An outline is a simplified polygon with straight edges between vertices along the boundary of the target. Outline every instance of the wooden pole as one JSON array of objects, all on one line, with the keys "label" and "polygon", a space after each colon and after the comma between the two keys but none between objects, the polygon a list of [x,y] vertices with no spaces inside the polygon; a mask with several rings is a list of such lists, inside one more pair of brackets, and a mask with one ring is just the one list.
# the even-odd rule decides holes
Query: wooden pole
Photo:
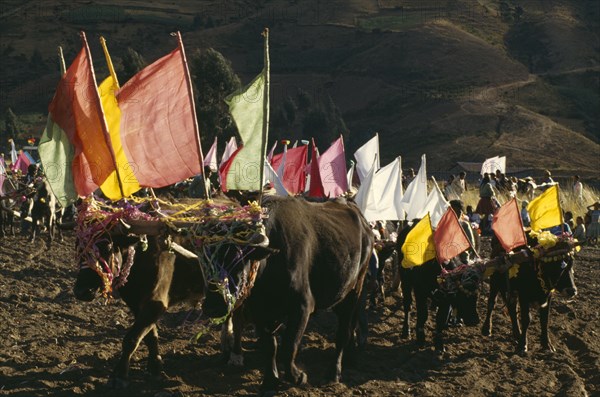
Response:
[{"label": "wooden pole", "polygon": [[193,123],[195,131],[195,137],[199,152],[200,162],[200,167],[203,183],[203,188],[207,199],[210,198],[206,183],[206,177],[204,171],[204,158],[201,145],[199,128],[196,116],[195,104],[191,79],[187,61],[183,44],[181,34],[178,30],[176,33],[182,57],[182,61],[184,65],[184,68],[186,76],[186,81],[191,104],[192,108],[193,118]]},{"label": "wooden pole", "polygon": [[260,185],[259,192],[259,204],[262,204],[263,192],[263,187],[264,171],[266,152],[269,124],[269,111],[270,71],[269,44],[269,29],[265,28],[262,34],[264,38],[264,62],[265,84],[263,99],[263,125],[261,149],[261,153],[259,165],[259,174],[260,172],[259,181]]}]

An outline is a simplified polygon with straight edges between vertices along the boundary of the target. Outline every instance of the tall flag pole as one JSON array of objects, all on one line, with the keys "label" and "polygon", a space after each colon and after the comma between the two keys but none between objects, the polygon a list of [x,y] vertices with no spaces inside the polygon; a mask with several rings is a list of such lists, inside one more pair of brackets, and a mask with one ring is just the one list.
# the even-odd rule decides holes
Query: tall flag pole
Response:
[{"label": "tall flag pole", "polygon": [[270,77],[269,39],[269,29],[265,28],[262,34],[264,38],[264,56],[265,78],[265,86],[263,98],[263,124],[262,137],[260,163],[259,167],[261,184],[259,192],[259,204],[262,203],[263,192],[262,183],[264,176],[264,166],[269,124],[269,105]]},{"label": "tall flag pole", "polygon": [[195,131],[195,136],[198,147],[200,159],[200,167],[202,176],[205,195],[205,197],[209,198],[209,193],[205,178],[206,178],[204,171],[204,157],[201,145],[200,137],[200,133],[198,123],[196,116],[196,111],[192,85],[189,69],[182,40],[181,34],[178,30],[176,33],[178,40],[181,52],[186,77],[186,81],[192,109],[193,117],[193,124]]},{"label": "tall flag pole", "polygon": [[59,64],[61,75],[62,77],[66,72],[66,66],[63,54],[63,50],[61,46],[58,46],[58,50]]}]

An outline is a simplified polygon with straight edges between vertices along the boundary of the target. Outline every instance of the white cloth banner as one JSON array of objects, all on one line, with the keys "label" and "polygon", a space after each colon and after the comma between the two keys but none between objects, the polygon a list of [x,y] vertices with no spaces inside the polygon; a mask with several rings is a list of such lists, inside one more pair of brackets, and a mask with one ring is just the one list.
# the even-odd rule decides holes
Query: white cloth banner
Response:
[{"label": "white cloth banner", "polygon": [[426,155],[423,153],[421,160],[421,165],[416,176],[407,188],[402,199],[402,205],[407,214],[406,219],[410,221],[418,217],[418,215],[424,207],[427,197],[427,184],[426,161]]},{"label": "white cloth banner", "polygon": [[354,156],[357,162],[356,165],[356,171],[361,182],[361,183],[368,173],[373,165],[373,160],[377,155],[377,160],[375,163],[376,171],[380,169],[379,150],[379,143],[378,134],[375,134],[375,136],[358,149],[355,151]]}]

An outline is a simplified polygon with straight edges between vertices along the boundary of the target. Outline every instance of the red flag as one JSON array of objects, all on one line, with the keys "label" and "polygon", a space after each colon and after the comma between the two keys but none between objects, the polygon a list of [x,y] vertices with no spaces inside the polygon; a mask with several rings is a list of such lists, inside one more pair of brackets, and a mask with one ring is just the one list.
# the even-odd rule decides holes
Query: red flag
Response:
[{"label": "red flag", "polygon": [[325,197],[323,186],[321,180],[319,169],[318,151],[313,138],[312,143],[312,149],[310,173],[310,185],[308,195],[308,197],[313,197],[320,198]]},{"label": "red flag", "polygon": [[468,249],[471,245],[463,229],[458,220],[457,216],[452,208],[448,208],[447,210],[440,220],[434,233],[434,239],[437,253],[438,261],[443,263],[453,258]]},{"label": "red flag", "polygon": [[189,91],[182,46],[140,71],[119,90],[117,97],[122,116],[120,129],[123,148],[141,186],[160,187],[172,184],[202,172],[201,165],[201,156],[196,129],[194,103]]},{"label": "red flag", "polygon": [[280,175],[284,186],[290,194],[299,194],[304,192],[306,180],[305,170],[307,158],[308,147],[304,145],[300,147],[292,148],[287,150],[286,158],[283,175]]},{"label": "red flag", "polygon": [[343,140],[341,135],[318,159],[320,174],[325,196],[333,198],[344,194],[348,189],[346,163]]},{"label": "red flag", "polygon": [[493,217],[492,229],[506,252],[510,252],[515,248],[526,244],[527,242],[524,232],[522,223],[516,198],[514,198],[506,203],[499,209],[496,212]]}]

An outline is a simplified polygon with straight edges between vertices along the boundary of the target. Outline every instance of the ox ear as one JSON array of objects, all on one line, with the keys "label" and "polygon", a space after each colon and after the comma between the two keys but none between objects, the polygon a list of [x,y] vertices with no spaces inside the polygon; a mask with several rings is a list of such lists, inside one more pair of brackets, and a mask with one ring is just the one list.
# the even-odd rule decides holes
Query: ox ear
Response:
[{"label": "ox ear", "polygon": [[279,252],[279,249],[271,248],[267,246],[255,246],[253,250],[246,256],[246,260],[247,259],[251,261],[259,261],[267,258],[271,255],[273,255]]}]

